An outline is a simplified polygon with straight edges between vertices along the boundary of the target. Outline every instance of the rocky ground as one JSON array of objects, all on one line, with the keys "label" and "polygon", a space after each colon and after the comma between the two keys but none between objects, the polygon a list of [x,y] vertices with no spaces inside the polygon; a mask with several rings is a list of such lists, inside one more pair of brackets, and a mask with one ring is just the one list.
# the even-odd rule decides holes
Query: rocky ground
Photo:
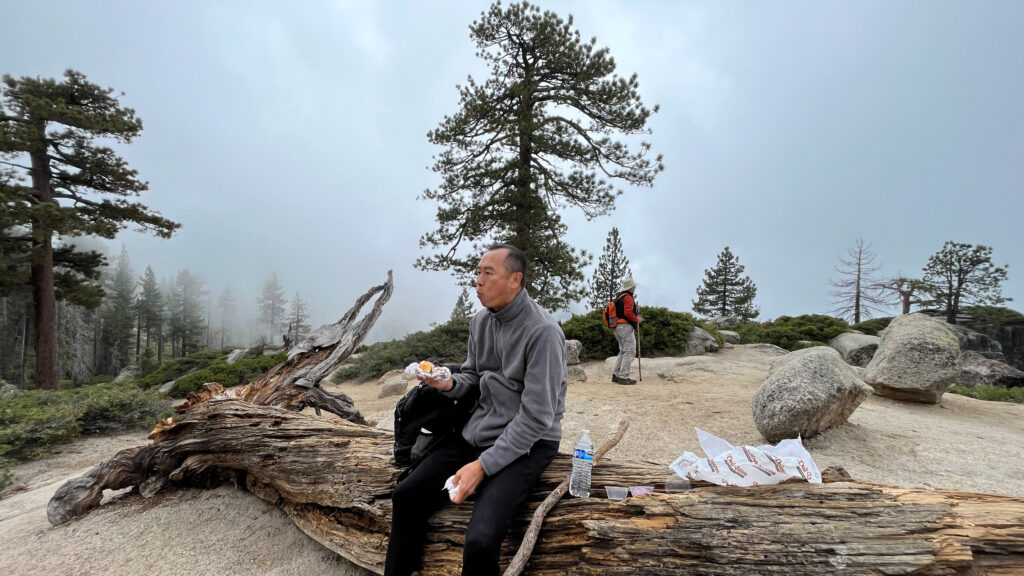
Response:
[{"label": "rocky ground", "polygon": [[[108,504],[79,519],[54,529],[46,522],[45,505],[59,485],[124,448],[147,442],[143,433],[80,440],[55,457],[18,467],[16,485],[0,503],[0,574],[51,575],[104,574],[276,575],[363,574],[300,532],[282,512],[235,488],[170,491],[147,501],[131,495],[110,495]],[[819,467],[842,466],[856,479],[905,486],[999,493],[1024,497],[1024,478],[1020,473],[1019,455],[1024,452],[1024,406],[982,401],[946,394],[939,405],[909,404],[871,395],[845,423],[805,442]],[[610,362],[585,363],[586,381],[569,384],[562,451],[568,452],[583,427],[590,429],[596,445],[609,438],[623,417],[632,422],[627,436],[606,458],[649,460],[666,466],[686,449],[701,454],[693,428],[699,427],[736,444],[762,444],[751,417],[750,399],[765,377],[775,353],[765,346],[738,346],[707,357],[643,359],[643,381],[632,387],[610,383]],[[365,416],[388,428],[396,397],[379,399],[377,382],[350,383],[329,387],[350,393]]]}]

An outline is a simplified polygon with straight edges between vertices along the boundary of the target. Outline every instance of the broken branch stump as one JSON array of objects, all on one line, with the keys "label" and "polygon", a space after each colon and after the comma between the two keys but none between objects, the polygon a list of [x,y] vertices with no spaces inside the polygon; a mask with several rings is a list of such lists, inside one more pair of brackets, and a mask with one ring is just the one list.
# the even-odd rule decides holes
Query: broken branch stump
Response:
[{"label": "broken branch stump", "polygon": [[[549,512],[524,573],[534,575],[696,574],[701,575],[760,574],[1024,574],[1024,498],[960,492],[908,489],[863,483],[841,482],[826,484],[795,483],[755,488],[698,487],[682,494],[659,494],[617,501],[595,498],[566,500]],[[173,423],[161,425],[151,434],[155,444],[126,450],[86,475],[61,487],[47,508],[52,523],[64,522],[89,508],[80,504],[106,488],[117,489],[142,483],[208,483],[210,479],[230,477],[264,500],[280,505],[304,532],[352,562],[381,573],[390,525],[391,494],[400,470],[392,465],[392,433],[334,419],[226,399],[207,402]],[[451,506],[432,516],[424,560],[424,574],[458,575],[470,505]],[[596,493],[605,485],[653,485],[662,490],[667,468],[650,463],[605,460],[592,474]],[[560,454],[547,471],[506,541],[502,562],[509,562],[535,508],[569,474],[571,458]]]}]

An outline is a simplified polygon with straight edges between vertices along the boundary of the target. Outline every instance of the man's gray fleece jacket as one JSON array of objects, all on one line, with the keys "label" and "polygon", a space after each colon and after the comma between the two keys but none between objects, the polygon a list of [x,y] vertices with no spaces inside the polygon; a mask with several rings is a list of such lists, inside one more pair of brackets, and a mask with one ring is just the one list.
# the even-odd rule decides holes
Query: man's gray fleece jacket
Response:
[{"label": "man's gray fleece jacket", "polygon": [[453,375],[454,384],[449,396],[462,397],[472,385],[481,387],[479,403],[463,430],[463,437],[472,445],[484,449],[479,459],[488,477],[495,474],[517,458],[528,453],[534,443],[540,440],[560,441],[567,383],[565,335],[551,315],[532,300],[524,289],[508,305],[496,312],[485,308],[471,319],[467,359],[460,373]]}]

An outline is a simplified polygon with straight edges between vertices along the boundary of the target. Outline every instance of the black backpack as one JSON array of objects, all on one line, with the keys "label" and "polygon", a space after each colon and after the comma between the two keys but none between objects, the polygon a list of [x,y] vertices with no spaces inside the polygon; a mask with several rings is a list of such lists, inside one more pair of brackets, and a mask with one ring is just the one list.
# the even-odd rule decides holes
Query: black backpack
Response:
[{"label": "black backpack", "polygon": [[414,467],[443,440],[453,433],[460,433],[471,414],[479,397],[479,386],[474,386],[460,399],[451,398],[434,388],[422,382],[398,401],[395,408],[394,419],[394,455],[396,464],[401,467]]}]

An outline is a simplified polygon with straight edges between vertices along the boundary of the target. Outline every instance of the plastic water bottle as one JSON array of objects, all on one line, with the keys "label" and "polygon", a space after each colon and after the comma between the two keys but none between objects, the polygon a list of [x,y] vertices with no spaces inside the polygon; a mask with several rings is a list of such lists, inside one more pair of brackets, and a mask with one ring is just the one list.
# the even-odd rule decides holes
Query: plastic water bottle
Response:
[{"label": "plastic water bottle", "polygon": [[569,491],[571,495],[575,497],[586,498],[590,496],[591,474],[593,463],[593,444],[589,435],[589,430],[583,429],[580,437],[575,446],[572,471],[569,486]]}]

